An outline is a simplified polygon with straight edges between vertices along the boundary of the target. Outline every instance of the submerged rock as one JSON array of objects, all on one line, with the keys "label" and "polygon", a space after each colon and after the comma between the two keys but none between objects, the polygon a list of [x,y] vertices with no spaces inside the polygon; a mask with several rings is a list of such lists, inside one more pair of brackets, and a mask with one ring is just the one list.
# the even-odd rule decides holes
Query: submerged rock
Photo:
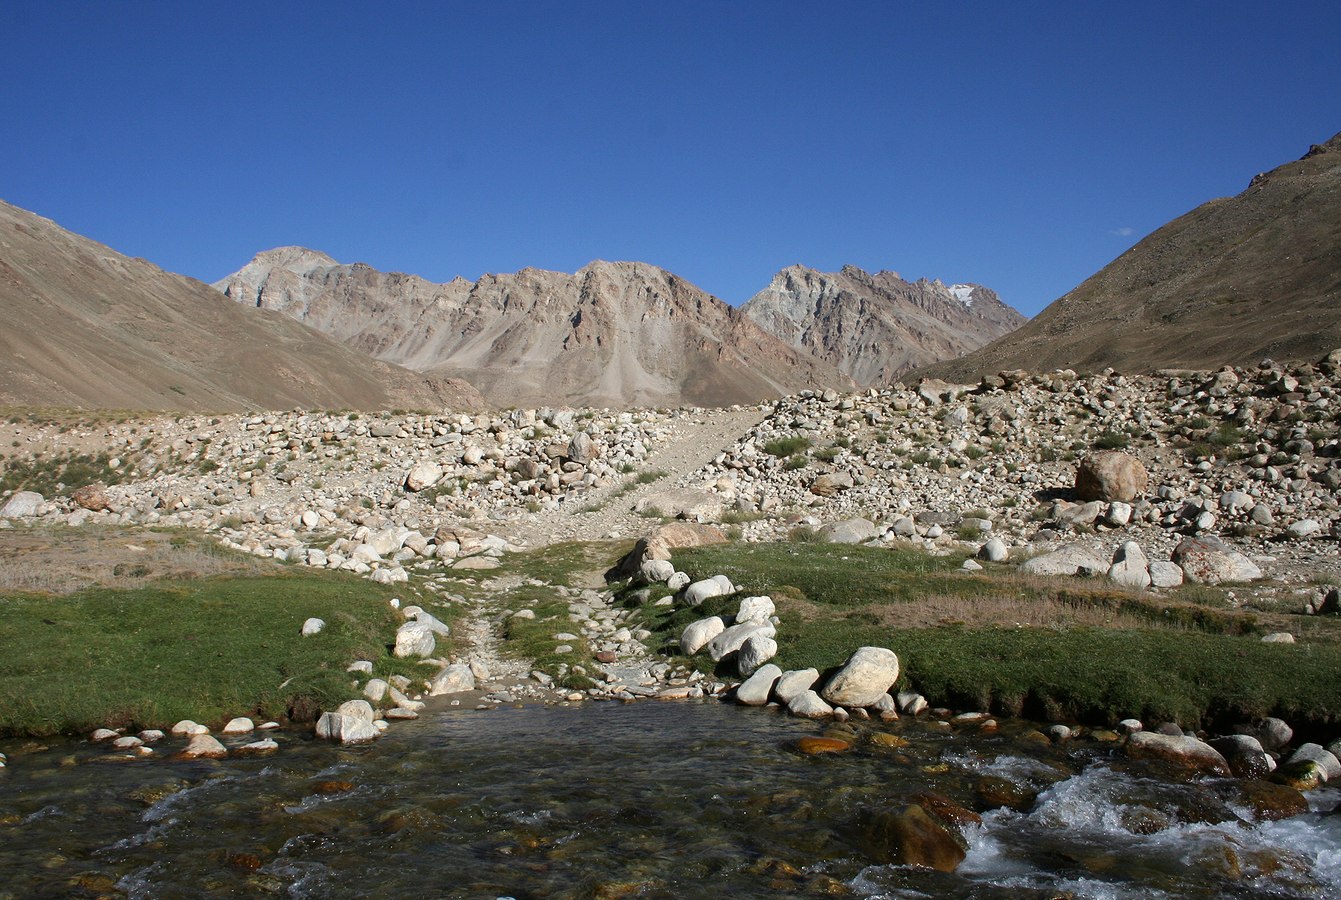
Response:
[{"label": "submerged rock", "polygon": [[931,868],[943,872],[953,872],[964,859],[966,852],[962,839],[933,818],[919,805],[911,804],[901,808],[890,810],[863,810],[859,818],[861,844],[870,857],[881,863]]}]

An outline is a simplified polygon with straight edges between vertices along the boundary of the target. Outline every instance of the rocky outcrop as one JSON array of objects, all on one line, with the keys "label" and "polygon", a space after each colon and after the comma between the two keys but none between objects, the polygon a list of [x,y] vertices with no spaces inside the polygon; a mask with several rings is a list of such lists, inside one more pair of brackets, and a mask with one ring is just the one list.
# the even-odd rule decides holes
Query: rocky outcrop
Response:
[{"label": "rocky outcrop", "polygon": [[245,267],[214,286],[240,304],[279,312],[382,360],[422,372],[467,379],[498,406],[562,402],[594,406],[725,405],[774,397],[808,386],[840,386],[851,383],[830,364],[795,349],[760,328],[743,313],[665,270],[644,263],[595,261],[572,274],[527,268],[512,274],[486,274],[474,283],[461,278],[439,285],[413,275],[380,272],[364,264],[342,265],[316,251],[287,247],[261,253]]},{"label": "rocky outcrop", "polygon": [[834,365],[860,385],[885,385],[912,368],[960,356],[1019,327],[1026,319],[985,286],[968,284],[945,285],[938,280],[904,281],[896,272],[882,271],[871,275],[854,266],[845,266],[837,273],[821,273],[797,264],[776,274],[769,286],[750,299],[742,309],[756,323],[791,346]]}]

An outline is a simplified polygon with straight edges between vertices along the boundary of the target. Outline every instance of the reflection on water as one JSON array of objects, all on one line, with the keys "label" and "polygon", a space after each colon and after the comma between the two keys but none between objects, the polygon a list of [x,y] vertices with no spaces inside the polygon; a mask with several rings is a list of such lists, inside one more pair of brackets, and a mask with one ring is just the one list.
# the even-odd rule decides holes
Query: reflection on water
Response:
[{"label": "reflection on water", "polygon": [[[374,746],[343,750],[288,734],[280,753],[266,760],[112,762],[106,749],[68,742],[41,752],[10,741],[11,767],[0,772],[0,897],[107,895],[181,897],[216,894],[310,897],[692,897],[718,893],[735,898],[789,896],[952,897],[1321,896],[1341,893],[1341,818],[1324,815],[1341,795],[1322,791],[1312,798],[1318,811],[1278,822],[1254,823],[1228,782],[1185,785],[1156,780],[1099,745],[1048,746],[1021,738],[1024,722],[992,735],[955,734],[925,723],[859,724],[856,746],[847,754],[810,757],[796,752],[795,739],[825,732],[822,724],[708,702],[454,711],[398,726]],[[963,827],[967,857],[953,874],[879,863],[869,855],[862,811],[899,808],[929,789],[957,805],[983,811],[982,824]],[[895,731],[909,742],[902,747],[861,740],[871,730]]]}]

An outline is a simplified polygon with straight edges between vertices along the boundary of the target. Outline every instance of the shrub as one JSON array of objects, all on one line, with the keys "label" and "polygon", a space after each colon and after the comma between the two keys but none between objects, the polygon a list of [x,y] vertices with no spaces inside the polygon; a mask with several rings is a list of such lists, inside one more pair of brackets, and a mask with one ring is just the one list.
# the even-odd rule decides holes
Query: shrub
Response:
[{"label": "shrub", "polygon": [[768,454],[779,458],[790,457],[811,447],[811,441],[803,436],[795,435],[790,437],[776,439],[765,444],[763,450]]}]

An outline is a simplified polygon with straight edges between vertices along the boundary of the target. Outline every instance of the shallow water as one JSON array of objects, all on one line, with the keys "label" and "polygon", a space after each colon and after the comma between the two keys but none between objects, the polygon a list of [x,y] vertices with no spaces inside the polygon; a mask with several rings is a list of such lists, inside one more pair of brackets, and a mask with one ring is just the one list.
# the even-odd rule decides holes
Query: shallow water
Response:
[{"label": "shallow water", "polygon": [[[115,762],[107,749],[70,741],[39,750],[9,741],[10,768],[0,771],[0,897],[107,895],[182,897],[202,895],[322,897],[692,897],[707,896],[1026,897],[1341,896],[1341,816],[1326,815],[1341,797],[1333,790],[1313,794],[1314,813],[1275,823],[1253,823],[1227,781],[1188,786],[1159,779],[1094,744],[1055,748],[1021,740],[1022,722],[989,736],[954,733],[927,723],[860,724],[857,731],[893,731],[910,742],[897,750],[862,742],[842,756],[806,757],[795,751],[795,739],[825,732],[826,725],[717,703],[650,703],[444,712],[398,726],[373,746],[343,750],[291,733],[268,760]],[[900,806],[915,792],[932,789],[965,806],[981,808],[984,780],[1002,779],[1028,793],[1020,811],[996,808],[964,831],[969,855],[954,874],[875,863],[858,822],[862,810]]]}]

